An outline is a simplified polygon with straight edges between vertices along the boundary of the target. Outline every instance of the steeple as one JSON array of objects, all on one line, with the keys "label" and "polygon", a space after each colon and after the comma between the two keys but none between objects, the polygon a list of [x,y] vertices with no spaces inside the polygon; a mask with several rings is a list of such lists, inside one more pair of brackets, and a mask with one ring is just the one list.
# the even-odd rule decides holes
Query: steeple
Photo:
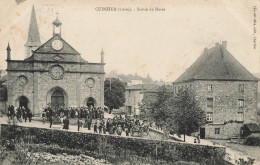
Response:
[{"label": "steeple", "polygon": [[104,56],[103,45],[102,48],[100,55],[101,53],[101,63],[104,63]]},{"label": "steeple", "polygon": [[55,21],[53,21],[53,36],[57,34],[61,36],[61,27],[62,23],[58,18],[58,13],[56,13],[57,15],[57,17]]},{"label": "steeple", "polygon": [[7,49],[7,60],[11,60],[11,49],[9,45],[9,41],[8,44],[6,51]]},{"label": "steeple", "polygon": [[32,51],[33,51],[39,47],[40,46],[41,46],[40,36],[37,23],[36,16],[34,8],[34,6],[33,4],[32,10],[30,23],[29,28],[28,36],[27,41],[25,45],[26,49],[26,58],[27,58],[32,55]]}]

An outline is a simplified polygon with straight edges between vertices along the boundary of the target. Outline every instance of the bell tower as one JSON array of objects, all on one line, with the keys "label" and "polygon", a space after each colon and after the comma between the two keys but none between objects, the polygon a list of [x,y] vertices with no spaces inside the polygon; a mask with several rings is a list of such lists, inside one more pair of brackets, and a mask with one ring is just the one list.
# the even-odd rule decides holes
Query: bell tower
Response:
[{"label": "bell tower", "polygon": [[57,17],[55,21],[53,21],[53,36],[57,34],[61,36],[61,27],[62,23],[61,22],[58,18],[58,13],[56,13],[57,15]]},{"label": "bell tower", "polygon": [[31,56],[34,50],[35,50],[40,46],[41,46],[40,36],[37,23],[36,16],[34,8],[34,5],[32,8],[31,18],[29,28],[28,36],[27,41],[25,45],[26,51],[25,58],[27,58]]}]

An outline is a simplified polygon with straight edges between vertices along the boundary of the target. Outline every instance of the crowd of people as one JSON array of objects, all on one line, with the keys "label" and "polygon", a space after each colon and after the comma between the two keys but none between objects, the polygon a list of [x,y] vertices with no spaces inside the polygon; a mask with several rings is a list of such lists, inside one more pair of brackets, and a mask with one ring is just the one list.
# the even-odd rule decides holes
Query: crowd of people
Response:
[{"label": "crowd of people", "polygon": [[104,119],[104,112],[103,108],[97,107],[99,108],[91,107],[79,107],[61,108],[57,108],[45,107],[42,113],[43,123],[45,123],[48,119],[50,124],[50,128],[51,128],[53,124],[61,124],[63,129],[69,129],[70,119],[75,119],[77,120],[78,132],[82,127],[91,130],[93,127],[93,131],[94,133],[105,134],[114,134],[121,135],[124,130],[127,137],[135,132],[147,130],[148,126],[145,125],[145,122],[140,123],[140,122],[141,121],[132,119],[124,118],[120,115],[110,119]]},{"label": "crowd of people", "polygon": [[13,120],[16,118],[18,121],[22,122],[23,119],[26,122],[28,118],[29,122],[31,122],[32,118],[33,115],[31,110],[27,107],[22,106],[18,108],[14,107],[13,105],[9,105],[8,107],[8,111],[7,113],[8,119]]},{"label": "crowd of people", "polygon": [[[124,131],[126,136],[131,136],[136,132],[140,133],[142,132],[146,132],[150,129],[148,129],[148,124],[147,124],[144,122],[140,122],[139,120],[124,118],[120,115],[121,116],[115,116],[114,118],[110,119],[110,118],[106,120],[102,119],[98,119],[94,120],[94,124],[93,129],[94,133],[105,134],[115,134],[121,136]],[[92,120],[89,118],[87,118],[86,117],[84,125],[83,123],[79,118],[78,121],[78,131],[82,125],[83,127],[84,128],[88,128],[86,129],[91,130],[91,128]]]}]

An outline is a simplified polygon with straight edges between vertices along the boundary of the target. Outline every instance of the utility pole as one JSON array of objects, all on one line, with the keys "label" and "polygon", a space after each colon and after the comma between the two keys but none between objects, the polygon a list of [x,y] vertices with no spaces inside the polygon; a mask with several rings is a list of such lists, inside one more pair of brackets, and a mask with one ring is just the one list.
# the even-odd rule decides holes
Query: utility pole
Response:
[{"label": "utility pole", "polygon": [[110,78],[110,92],[111,90],[111,76]]}]

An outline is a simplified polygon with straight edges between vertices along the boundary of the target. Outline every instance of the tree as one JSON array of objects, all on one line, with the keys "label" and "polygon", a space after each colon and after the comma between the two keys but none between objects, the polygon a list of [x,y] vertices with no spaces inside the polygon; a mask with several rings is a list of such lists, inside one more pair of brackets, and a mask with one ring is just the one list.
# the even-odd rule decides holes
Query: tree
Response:
[{"label": "tree", "polygon": [[199,104],[195,99],[191,92],[187,89],[185,90],[181,90],[177,95],[172,101],[173,109],[172,118],[171,122],[172,121],[175,126],[175,131],[180,134],[184,134],[184,142],[185,140],[185,134],[189,135],[193,132],[197,132],[199,128],[206,123],[206,118],[205,113],[199,105]]},{"label": "tree", "polygon": [[184,90],[180,90],[178,94],[175,97],[172,92],[171,87],[163,86],[158,89],[157,95],[157,101],[153,104],[152,113],[154,120],[162,126],[166,126],[168,131],[171,133],[184,134],[184,142],[185,140],[185,134],[189,135],[193,132],[197,132],[200,127],[206,123],[205,112],[201,108],[196,100],[195,100],[193,95],[188,89]]},{"label": "tree", "polygon": [[108,78],[110,79],[106,79],[104,83],[104,105],[108,107],[110,111],[110,114],[113,109],[117,109],[124,105],[125,101],[125,84],[118,79],[116,78]]},{"label": "tree", "polygon": [[173,94],[170,86],[162,85],[158,90],[156,94],[156,100],[152,105],[152,110],[151,112],[152,116],[156,122],[156,123],[161,125],[161,126],[166,124],[167,119],[171,117],[169,111],[172,108],[168,107],[170,106],[171,99],[173,98]]}]

